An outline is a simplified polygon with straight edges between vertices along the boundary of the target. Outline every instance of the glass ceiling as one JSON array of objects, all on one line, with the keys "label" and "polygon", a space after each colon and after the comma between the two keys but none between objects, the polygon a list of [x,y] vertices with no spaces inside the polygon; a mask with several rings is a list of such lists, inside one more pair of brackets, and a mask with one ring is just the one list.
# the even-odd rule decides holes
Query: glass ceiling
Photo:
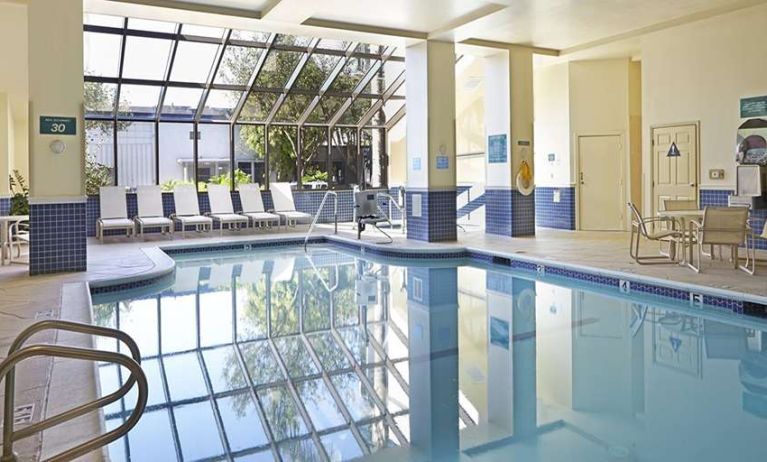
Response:
[{"label": "glass ceiling", "polygon": [[86,14],[84,24],[84,66],[86,118],[108,120],[191,121],[259,124],[389,128],[404,116],[405,66],[401,50],[390,47],[329,39],[322,39],[111,16]]}]

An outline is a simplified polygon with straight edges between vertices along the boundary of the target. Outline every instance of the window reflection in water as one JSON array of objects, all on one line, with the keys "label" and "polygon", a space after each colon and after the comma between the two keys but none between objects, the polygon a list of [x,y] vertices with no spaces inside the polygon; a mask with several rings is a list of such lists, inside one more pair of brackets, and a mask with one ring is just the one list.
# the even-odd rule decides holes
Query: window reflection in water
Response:
[{"label": "window reflection in water", "polygon": [[[113,460],[171,460],[230,457],[237,460],[347,460],[395,446],[407,446],[435,460],[450,460],[459,454],[540,461],[524,451],[562,445],[575,460],[594,460],[621,455],[622,459],[689,460],[687,440],[704,433],[706,453],[695,452],[699,460],[724,460],[736,446],[746,461],[764,453],[759,434],[767,429],[767,338],[759,321],[661,301],[634,298],[602,288],[577,289],[527,277],[469,267],[436,268],[387,266],[323,249],[311,252],[311,262],[301,252],[266,252],[260,259],[238,256],[196,260],[180,258],[174,285],[158,295],[95,305],[94,318],[98,324],[123,329],[138,341],[150,387],[147,413],[129,436],[109,448]],[[136,393],[106,408],[107,428],[115,428],[130,413]],[[110,364],[99,367],[102,393],[113,391],[126,379],[126,372]],[[98,348],[117,350],[116,342],[98,338]],[[674,433],[655,431],[673,424]],[[726,429],[742,428],[736,435]]]}]

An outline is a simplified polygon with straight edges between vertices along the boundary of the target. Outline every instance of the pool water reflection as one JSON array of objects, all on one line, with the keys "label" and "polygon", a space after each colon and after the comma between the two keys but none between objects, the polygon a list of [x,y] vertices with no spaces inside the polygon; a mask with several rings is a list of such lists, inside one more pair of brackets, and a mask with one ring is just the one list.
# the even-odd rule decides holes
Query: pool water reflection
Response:
[{"label": "pool water reflection", "polygon": [[[646,299],[634,299],[610,290],[568,286],[503,269],[452,265],[444,262],[428,266],[398,266],[320,247],[307,254],[297,250],[262,251],[258,253],[180,256],[173,286],[158,293],[121,293],[94,296],[94,322],[126,331],[139,343],[150,388],[148,408],[138,426],[108,449],[112,461],[220,460],[263,461],[351,460],[375,454],[377,460],[654,461],[766,460],[767,456],[767,325],[757,320]],[[116,428],[131,413],[135,394],[105,408],[106,428]],[[99,366],[102,394],[111,393],[127,378],[127,372],[113,365]],[[117,350],[114,341],[100,340],[99,348]]]}]

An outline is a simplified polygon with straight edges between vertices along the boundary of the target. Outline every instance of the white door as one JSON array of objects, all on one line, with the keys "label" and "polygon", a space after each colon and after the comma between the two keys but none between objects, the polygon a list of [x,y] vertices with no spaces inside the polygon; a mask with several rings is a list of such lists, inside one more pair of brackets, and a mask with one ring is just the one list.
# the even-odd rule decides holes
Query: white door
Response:
[{"label": "white door", "polygon": [[578,138],[579,167],[579,201],[578,206],[581,230],[602,231],[616,231],[625,229],[624,222],[626,207],[624,200],[624,189],[623,152],[620,135],[604,135],[602,136],[582,136]]},{"label": "white door", "polygon": [[[652,128],[653,158],[653,216],[657,211],[664,210],[664,199],[678,199],[697,200],[698,196],[697,179],[697,128],[695,124],[659,127]],[[672,143],[676,143],[680,153],[680,157],[668,157],[668,153]]]}]

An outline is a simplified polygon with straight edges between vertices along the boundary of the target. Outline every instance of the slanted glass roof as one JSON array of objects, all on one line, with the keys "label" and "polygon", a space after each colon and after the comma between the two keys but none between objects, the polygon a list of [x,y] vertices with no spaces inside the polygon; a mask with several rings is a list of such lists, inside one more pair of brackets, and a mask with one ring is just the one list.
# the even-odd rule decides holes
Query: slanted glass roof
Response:
[{"label": "slanted glass roof", "polygon": [[387,127],[390,116],[404,105],[404,52],[395,48],[333,39],[307,37],[113,16],[86,14],[84,29],[85,54],[84,65],[86,119],[184,121],[356,127]]}]

